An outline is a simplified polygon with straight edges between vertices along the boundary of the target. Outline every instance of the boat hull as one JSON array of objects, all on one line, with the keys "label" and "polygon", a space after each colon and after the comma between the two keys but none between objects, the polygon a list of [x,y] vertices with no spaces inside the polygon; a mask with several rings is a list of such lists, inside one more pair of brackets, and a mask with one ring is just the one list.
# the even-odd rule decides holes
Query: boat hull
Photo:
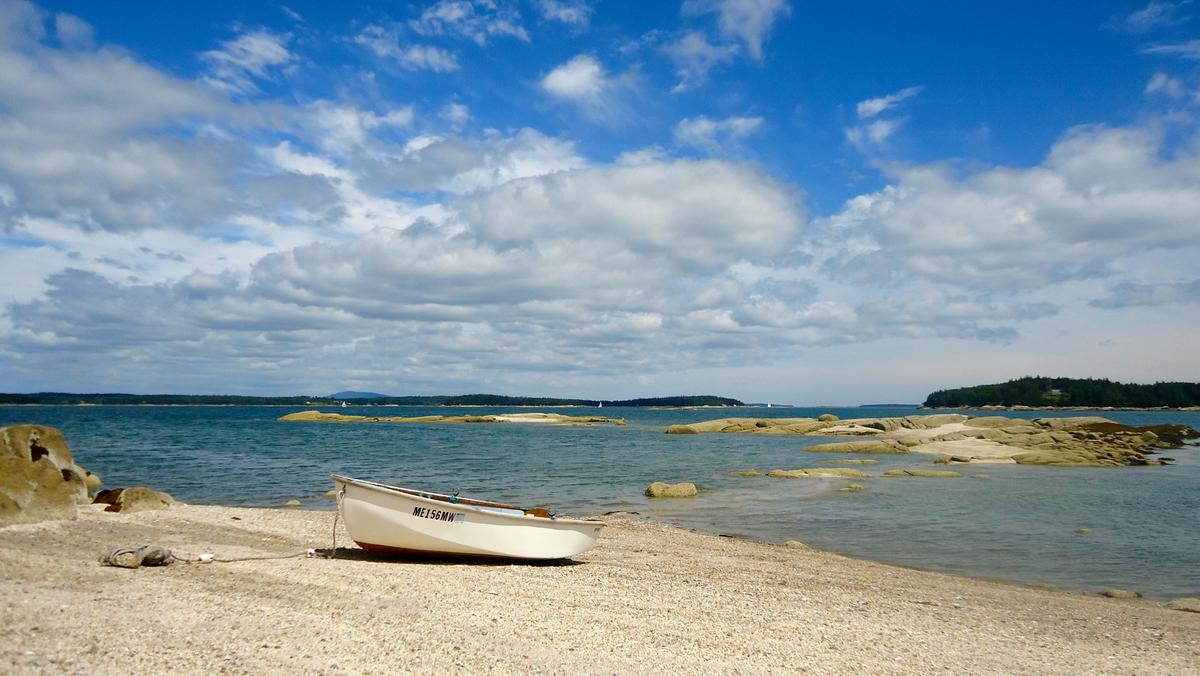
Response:
[{"label": "boat hull", "polygon": [[341,514],[350,537],[365,550],[398,553],[445,554],[539,560],[568,558],[593,547],[604,525],[601,521],[548,518],[524,514],[517,510],[504,510],[443,501],[415,495],[400,488],[334,475]]}]

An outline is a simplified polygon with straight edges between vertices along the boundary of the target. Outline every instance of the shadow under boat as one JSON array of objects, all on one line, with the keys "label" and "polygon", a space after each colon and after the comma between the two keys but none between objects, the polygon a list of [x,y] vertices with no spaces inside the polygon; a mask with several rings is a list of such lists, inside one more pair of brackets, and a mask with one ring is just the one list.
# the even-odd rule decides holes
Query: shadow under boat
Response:
[{"label": "shadow under boat", "polygon": [[327,548],[314,550],[318,557],[355,561],[382,563],[405,563],[421,565],[521,566],[536,567],[566,567],[582,565],[587,563],[570,559],[521,559],[463,554],[451,554],[435,552],[409,551],[383,552],[371,551],[356,547],[339,547],[335,550]]}]

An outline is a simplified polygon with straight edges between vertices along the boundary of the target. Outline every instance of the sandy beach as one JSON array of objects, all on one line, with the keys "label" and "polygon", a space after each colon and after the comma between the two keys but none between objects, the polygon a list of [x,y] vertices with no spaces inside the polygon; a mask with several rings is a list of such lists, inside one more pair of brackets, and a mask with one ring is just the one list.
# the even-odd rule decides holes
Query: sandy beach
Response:
[{"label": "sandy beach", "polygon": [[165,511],[112,514],[84,506],[78,519],[0,528],[0,661],[9,673],[122,673],[157,669],[186,673],[314,672],[325,673],[617,673],[686,672],[927,673],[932,672],[1195,673],[1200,665],[1200,616],[1140,600],[1121,600],[1003,584],[881,565],[804,548],[770,545],[697,533],[624,514],[611,515],[598,547],[572,562],[540,565],[391,559],[360,551],[340,532],[338,558],[293,558],[126,569],[99,566],[97,556],[116,546],[155,543],[170,547],[180,558],[281,556],[330,547],[333,512],[178,505]]}]

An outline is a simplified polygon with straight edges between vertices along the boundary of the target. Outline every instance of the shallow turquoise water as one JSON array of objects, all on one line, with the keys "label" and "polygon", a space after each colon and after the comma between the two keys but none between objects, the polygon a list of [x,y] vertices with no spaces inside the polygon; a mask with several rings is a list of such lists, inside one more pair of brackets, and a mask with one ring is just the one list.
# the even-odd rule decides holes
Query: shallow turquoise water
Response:
[{"label": "shallow turquoise water", "polygon": [[[742,478],[725,476],[732,469],[803,468],[837,456],[804,452],[803,447],[829,439],[740,435],[664,435],[666,425],[730,416],[814,417],[828,410],[844,418],[912,414],[914,409],[756,409],[751,411],[604,409],[600,413],[627,418],[629,426],[564,427],[531,425],[333,424],[278,422],[277,417],[297,409],[282,407],[0,407],[0,425],[25,422],[56,426],[64,431],[79,463],[102,476],[109,486],[148,484],[186,502],[274,507],[296,497],[311,509],[333,509],[320,494],[331,488],[332,473],[524,504],[551,504],[561,513],[588,514],[627,509],[700,530],[776,542],[793,539],[839,553],[927,569],[1017,581],[1054,583],[1068,589],[1130,588],[1157,599],[1200,593],[1200,446],[1163,453],[1179,460],[1174,466],[1106,469],[982,465],[966,468],[989,479],[866,479],[863,493],[837,492],[846,480]],[[695,482],[705,490],[696,499],[650,501],[641,492],[653,480]],[[1105,416],[1136,425],[1177,422],[1200,428],[1200,414],[1173,412],[1109,412]],[[378,415],[485,414],[513,409],[349,408],[337,412]],[[875,456],[881,464],[863,468],[872,473],[929,463],[926,456]],[[1013,417],[1040,417],[1047,413],[1009,413]],[[1090,536],[1075,535],[1079,528],[1092,528]]]}]

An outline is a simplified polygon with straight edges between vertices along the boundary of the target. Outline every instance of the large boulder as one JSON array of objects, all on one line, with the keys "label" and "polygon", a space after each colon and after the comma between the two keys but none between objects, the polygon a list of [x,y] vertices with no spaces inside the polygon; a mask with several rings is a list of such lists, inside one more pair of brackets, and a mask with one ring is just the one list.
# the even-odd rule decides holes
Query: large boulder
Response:
[{"label": "large boulder", "polygon": [[127,513],[143,511],[164,510],[176,503],[173,497],[166,493],[152,490],[146,487],[131,487],[125,488],[101,491],[96,496],[93,502],[97,504],[107,504],[105,512],[122,512]]},{"label": "large boulder", "polygon": [[0,526],[18,523],[28,523],[46,520],[76,518],[76,504],[88,502],[88,486],[99,486],[100,478],[75,464],[70,449],[60,431],[52,427],[37,425],[11,425],[0,428]]},{"label": "large boulder", "polygon": [[698,491],[694,483],[682,483],[668,484],[664,482],[654,482],[648,486],[645,492],[645,496],[656,498],[663,497],[667,498],[684,497],[691,497],[696,495]]},{"label": "large boulder", "polygon": [[823,422],[831,422],[839,420],[838,416],[830,413],[821,414],[818,418],[818,421]]}]

